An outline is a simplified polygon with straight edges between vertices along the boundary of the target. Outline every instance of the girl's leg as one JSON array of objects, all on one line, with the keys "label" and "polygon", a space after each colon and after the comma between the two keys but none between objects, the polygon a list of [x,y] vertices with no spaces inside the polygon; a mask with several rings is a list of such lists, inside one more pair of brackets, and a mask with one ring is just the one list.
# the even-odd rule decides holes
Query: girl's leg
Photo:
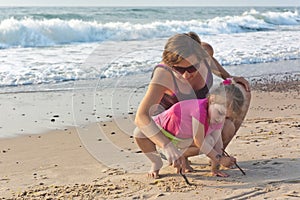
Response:
[{"label": "girl's leg", "polygon": [[162,168],[163,164],[161,158],[156,149],[156,145],[148,138],[137,128],[134,131],[134,138],[137,144],[142,151],[151,162],[152,164],[150,171],[148,172],[148,176],[154,178],[159,178],[159,170]]},{"label": "girl's leg", "polygon": [[184,142],[180,142],[178,143],[178,147],[180,148],[182,153],[185,158],[186,164],[186,171],[184,172],[193,172],[194,170],[190,165],[190,160],[189,162],[188,157],[196,156],[200,154],[200,150],[195,144],[192,138],[190,139],[185,139]]},{"label": "girl's leg", "polygon": [[193,172],[194,170],[190,165],[190,163],[188,159],[188,157],[196,156],[200,154],[200,149],[198,147],[194,146],[191,146],[183,150],[183,155],[186,159],[186,171],[184,172]]}]

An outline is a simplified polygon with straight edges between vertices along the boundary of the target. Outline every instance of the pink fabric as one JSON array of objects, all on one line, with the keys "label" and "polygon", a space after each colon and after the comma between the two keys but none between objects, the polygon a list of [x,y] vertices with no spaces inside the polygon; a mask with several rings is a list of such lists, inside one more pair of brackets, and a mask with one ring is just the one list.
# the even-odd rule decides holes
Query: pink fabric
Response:
[{"label": "pink fabric", "polygon": [[211,126],[208,125],[207,116],[208,101],[205,97],[205,99],[194,99],[181,101],[175,104],[167,110],[153,117],[154,121],[160,126],[175,136],[179,138],[193,138],[192,125],[192,118],[196,119],[202,124],[204,124],[205,130],[205,136],[209,134],[215,130],[222,128],[222,123]]}]

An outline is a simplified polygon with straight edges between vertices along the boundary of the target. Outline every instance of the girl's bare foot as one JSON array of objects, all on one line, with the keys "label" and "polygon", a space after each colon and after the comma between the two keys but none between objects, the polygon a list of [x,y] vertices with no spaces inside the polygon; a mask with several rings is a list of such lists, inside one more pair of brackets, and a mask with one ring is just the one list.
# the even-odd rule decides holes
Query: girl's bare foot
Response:
[{"label": "girl's bare foot", "polygon": [[162,168],[163,164],[162,160],[161,159],[157,159],[156,161],[152,163],[152,166],[149,172],[148,171],[148,176],[149,178],[153,178],[155,179],[159,178],[159,170]]},{"label": "girl's bare foot", "polygon": [[194,172],[194,170],[190,165],[191,162],[186,158],[186,168],[185,173],[192,172]]},{"label": "girl's bare foot", "polygon": [[226,173],[220,171],[218,170],[214,170],[216,171],[212,171],[212,175],[214,176],[223,177],[228,177],[230,176]]},{"label": "girl's bare foot", "polygon": [[159,175],[159,170],[155,170],[157,171],[152,171],[148,172],[148,177],[151,178],[157,179],[160,178]]}]

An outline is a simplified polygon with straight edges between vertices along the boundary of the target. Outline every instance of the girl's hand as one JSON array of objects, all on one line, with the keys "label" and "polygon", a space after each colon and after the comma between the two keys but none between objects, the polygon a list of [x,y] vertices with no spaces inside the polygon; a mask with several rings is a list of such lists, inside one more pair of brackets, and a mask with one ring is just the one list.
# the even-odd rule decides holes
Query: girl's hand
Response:
[{"label": "girl's hand", "polygon": [[186,164],[185,159],[180,151],[174,146],[172,142],[168,143],[163,149],[163,151],[168,161],[170,166],[172,166],[177,169],[177,173],[181,172],[180,171],[181,168],[184,173],[186,169]]},{"label": "girl's hand", "polygon": [[219,163],[225,167],[229,168],[235,164],[236,160],[234,157],[230,156],[231,157],[224,156],[223,155],[220,159]]}]

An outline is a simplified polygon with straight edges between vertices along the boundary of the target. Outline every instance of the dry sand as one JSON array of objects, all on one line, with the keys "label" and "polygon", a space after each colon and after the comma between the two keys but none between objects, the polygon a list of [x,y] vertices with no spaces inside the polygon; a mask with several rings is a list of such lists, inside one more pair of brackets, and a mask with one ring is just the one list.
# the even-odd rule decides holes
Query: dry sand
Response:
[{"label": "dry sand", "polygon": [[[56,130],[41,134],[28,134],[12,138],[0,139],[0,199],[129,199],[296,199],[300,197],[300,97],[298,89],[299,85],[297,82],[292,84],[287,83],[280,91],[275,91],[269,86],[254,86],[250,110],[242,126],[226,151],[237,158],[239,166],[246,172],[245,176],[237,169],[224,169],[231,176],[227,178],[212,177],[209,170],[208,159],[202,155],[191,159],[195,172],[186,174],[193,186],[187,185],[182,177],[174,172],[173,168],[165,165],[161,172],[162,178],[154,180],[147,178],[146,173],[149,165],[143,154],[140,153],[132,137],[132,131],[134,127],[132,120],[134,116],[131,112],[125,113],[123,117],[118,119],[99,122],[91,122],[84,126],[78,127],[71,126],[62,130]],[[58,114],[61,121],[64,112],[67,117],[69,110],[57,108],[67,106],[67,102],[62,101],[56,96],[62,96],[60,92],[42,94],[38,97],[55,96],[55,100],[51,100],[51,105],[45,105],[48,101],[41,99],[30,99],[29,94],[17,93],[10,96],[2,96],[1,107],[1,114],[11,118],[18,129],[25,131],[29,122],[23,121],[22,117],[31,115],[30,107],[26,109],[26,100],[41,107],[42,111],[48,106],[52,112],[46,116],[38,116],[37,124],[45,125],[41,121],[51,124],[54,115]],[[19,109],[18,99],[22,99],[25,108],[19,116],[13,117],[6,105],[7,104]],[[111,113],[104,113],[105,118],[111,118]],[[2,127],[6,130],[11,130],[14,128]],[[81,101],[82,105],[89,104],[85,101]],[[82,118],[89,121],[85,115]],[[95,114],[90,113],[96,120]]]}]

